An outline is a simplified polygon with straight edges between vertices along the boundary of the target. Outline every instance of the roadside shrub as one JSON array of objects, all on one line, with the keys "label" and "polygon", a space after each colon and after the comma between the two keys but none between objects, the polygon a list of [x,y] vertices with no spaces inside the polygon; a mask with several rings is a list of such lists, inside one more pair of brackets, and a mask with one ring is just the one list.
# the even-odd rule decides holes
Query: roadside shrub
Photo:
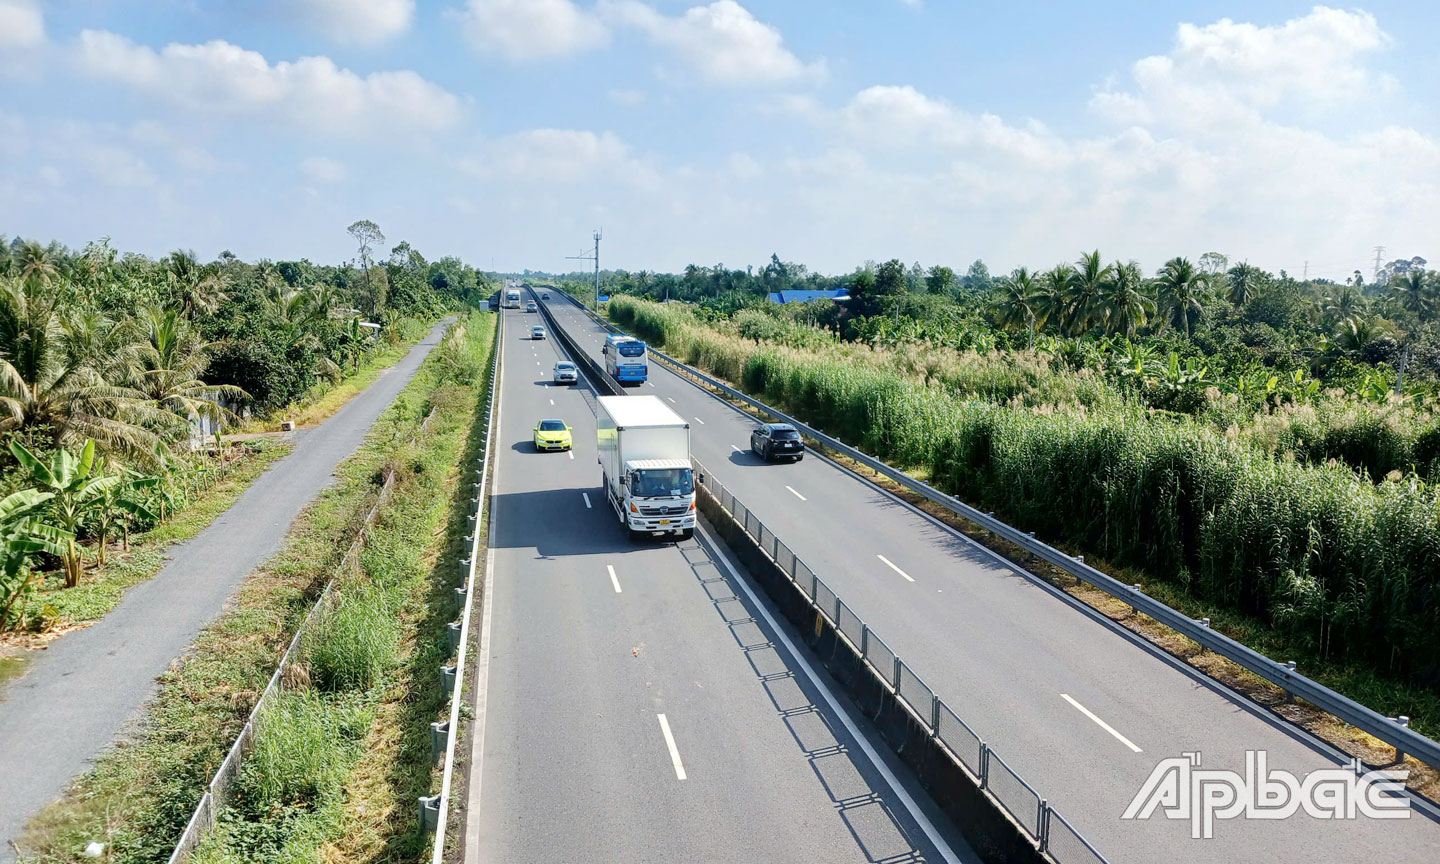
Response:
[{"label": "roadside shrub", "polygon": [[359,740],[369,722],[360,709],[336,704],[307,689],[280,692],[257,716],[253,749],[241,771],[241,788],[249,810],[260,814],[271,808],[299,807],[314,808],[325,803],[341,789]]},{"label": "roadside shrub", "polygon": [[318,624],[306,639],[301,654],[310,671],[312,681],[321,689],[336,691],[367,689],[399,662],[400,625],[385,592],[373,586],[365,585],[346,589],[333,606],[321,612]]}]

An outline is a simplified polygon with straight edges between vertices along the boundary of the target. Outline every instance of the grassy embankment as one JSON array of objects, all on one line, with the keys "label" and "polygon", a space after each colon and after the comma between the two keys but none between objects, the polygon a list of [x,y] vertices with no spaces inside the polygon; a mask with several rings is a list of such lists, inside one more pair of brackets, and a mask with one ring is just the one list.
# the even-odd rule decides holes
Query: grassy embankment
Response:
[{"label": "grassy embankment", "polygon": [[[1130,582],[1278,659],[1296,659],[1303,672],[1389,715],[1405,714],[1427,735],[1440,733],[1440,695],[1434,686],[1440,618],[1440,506],[1436,491],[1410,476],[1373,481],[1339,462],[1307,464],[1190,423],[1102,402],[1069,408],[1012,397],[1004,402],[962,397],[940,382],[914,374],[885,352],[865,350],[863,358],[842,347],[795,347],[745,338],[723,324],[703,325],[686,310],[618,296],[608,306],[615,321],[689,363],[710,372],[980,508],[997,514]],[[1175,645],[1199,666],[1214,665],[1190,646]],[[1032,389],[1060,386],[1041,375]]]},{"label": "grassy embankment", "polygon": [[[300,662],[286,677],[288,686],[259,720],[255,748],[237,783],[235,802],[201,852],[201,860],[414,860],[424,841],[413,802],[430,784],[428,724],[439,711],[438,667],[449,653],[443,624],[453,613],[450,594],[456,583],[456,511],[469,497],[460,487],[460,455],[471,445],[486,359],[493,346],[493,316],[477,312],[464,321],[465,333],[438,348],[372,431],[356,455],[340,466],[338,481],[296,521],[284,551],[246,579],[228,612],[202,634],[183,663],[166,675],[134,738],[101,759],[94,771],[33,822],[23,844],[37,862],[78,860],[86,841],[105,841],[111,862],[165,861],[202,790],[257,699],[286,644],[327,580],[337,578],[333,599],[305,640]],[[391,471],[396,476],[391,494],[380,508],[356,568],[336,574],[334,570]]]}]

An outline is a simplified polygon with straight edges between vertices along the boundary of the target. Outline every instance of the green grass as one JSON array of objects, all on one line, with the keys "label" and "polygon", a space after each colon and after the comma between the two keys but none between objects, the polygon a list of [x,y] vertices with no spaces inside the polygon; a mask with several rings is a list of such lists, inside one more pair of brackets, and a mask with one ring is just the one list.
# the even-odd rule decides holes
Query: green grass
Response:
[{"label": "green grass", "polygon": [[[457,584],[459,543],[470,496],[459,475],[476,440],[480,389],[475,387],[492,346],[493,320],[487,316],[472,321],[444,343],[424,373],[443,376],[426,401],[433,418],[419,441],[401,446],[390,462],[399,472],[393,497],[379,514],[355,568],[336,579],[337,603],[321,617],[302,654],[310,684],[288,694],[299,706],[262,732],[273,740],[267,762],[277,769],[246,766],[239,801],[222,816],[221,829],[204,843],[199,860],[208,862],[345,860],[416,861],[429,841],[417,818],[414,799],[430,790],[432,766],[427,725],[439,715],[445,699],[437,687],[437,669],[449,654],[442,625],[453,616],[451,589]],[[328,730],[310,762],[294,751],[295,743],[313,738],[318,728]]]},{"label": "green grass", "polygon": [[[447,398],[429,360],[381,418],[357,452],[337,469],[337,480],[296,520],[283,550],[246,579],[225,613],[199,636],[184,661],[167,673],[134,734],[97,760],[96,768],[32,821],[21,840],[26,863],[81,861],[84,844],[95,839],[107,844],[107,860],[118,863],[165,861],[203,790],[257,700],[284,649],[353,538],[365,513],[376,500],[380,480],[387,467],[398,471],[397,493],[381,514],[377,530],[401,502],[419,498],[444,511],[449,501],[416,483],[416,477],[446,476],[447,464],[453,468],[455,448],[444,458],[421,459],[403,444],[416,432],[434,400]],[[287,839],[266,842],[271,849],[307,848],[305,838],[333,837],[333,823],[299,818],[315,810],[313,803],[280,808],[266,829]],[[366,717],[377,716],[386,703],[364,691],[313,694],[325,705],[351,714],[344,727],[370,738]],[[484,333],[494,317],[481,315],[471,322],[471,329]],[[395,680],[401,665],[383,673],[380,686]],[[307,857],[300,853],[288,860],[315,861],[313,842]],[[468,413],[455,419],[463,431],[471,424]],[[343,762],[353,763],[357,750],[345,750]],[[321,785],[334,787],[332,775]],[[443,628],[434,637],[444,641]]]},{"label": "green grass", "polygon": [[288,443],[258,439],[240,446],[244,454],[231,468],[226,478],[173,518],[144,533],[132,535],[130,551],[118,553],[112,548],[110,561],[102,568],[94,567],[93,561],[79,585],[65,590],[62,576],[57,573],[46,578],[29,600],[25,612],[26,619],[38,617],[52,625],[80,624],[98,620],[118,605],[127,589],[154,576],[164,566],[170,545],[197,536],[231,506],[235,501],[269,466],[289,453],[293,447]]}]

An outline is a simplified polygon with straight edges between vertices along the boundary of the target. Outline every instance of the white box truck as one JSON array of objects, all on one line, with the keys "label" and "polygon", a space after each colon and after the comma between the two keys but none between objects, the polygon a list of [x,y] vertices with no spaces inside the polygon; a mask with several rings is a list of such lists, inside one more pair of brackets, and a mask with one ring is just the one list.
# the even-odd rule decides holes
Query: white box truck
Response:
[{"label": "white box truck", "polygon": [[696,523],[694,480],[689,448],[689,425],[656,396],[600,396],[597,414],[598,455],[606,497],[632,538],[663,532],[690,538]]}]

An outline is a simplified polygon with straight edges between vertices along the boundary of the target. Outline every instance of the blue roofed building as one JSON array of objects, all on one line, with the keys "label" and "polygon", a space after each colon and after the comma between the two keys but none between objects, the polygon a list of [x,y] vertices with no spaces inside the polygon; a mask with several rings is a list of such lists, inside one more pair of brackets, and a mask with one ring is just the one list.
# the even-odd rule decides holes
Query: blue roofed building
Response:
[{"label": "blue roofed building", "polygon": [[770,301],[779,304],[785,304],[797,302],[807,302],[820,299],[842,302],[850,299],[846,289],[833,289],[829,290],[786,290],[768,294]]}]

